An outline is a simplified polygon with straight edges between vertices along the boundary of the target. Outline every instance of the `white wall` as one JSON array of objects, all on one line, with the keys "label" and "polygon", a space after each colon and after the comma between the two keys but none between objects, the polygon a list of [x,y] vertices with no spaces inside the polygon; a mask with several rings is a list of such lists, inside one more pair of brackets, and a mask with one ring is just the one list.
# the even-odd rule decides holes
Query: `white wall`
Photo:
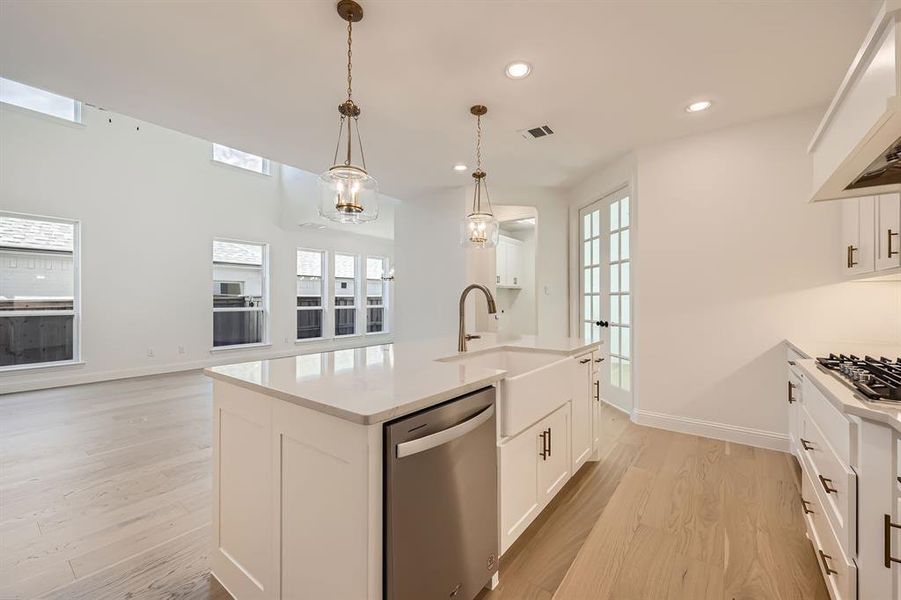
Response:
[{"label": "white wall", "polygon": [[736,433],[740,427],[784,436],[787,428],[783,339],[848,340],[894,343],[901,341],[901,282],[847,282],[842,279],[837,255],[840,209],[838,203],[807,204],[812,170],[805,148],[821,111],[816,110],[771,119],[644,148],[601,172],[572,192],[573,209],[592,201],[622,182],[632,180],[635,218],[633,261],[635,340],[635,401],[639,421],[660,415],[671,417],[670,426],[686,418],[713,423],[712,431]]},{"label": "white wall", "polygon": [[[290,167],[273,165],[273,176],[264,176],[212,162],[209,142],[112,113],[85,106],[84,125],[71,124],[3,104],[0,112],[0,210],[81,220],[82,244],[82,365],[0,374],[1,391],[189,368],[258,357],[316,351],[326,345],[311,343],[295,345],[296,246],[394,257],[391,225],[363,225],[353,230],[299,228],[289,215],[296,214],[296,203],[316,203],[310,175]],[[212,319],[211,311],[212,241],[214,237],[270,243],[271,348],[211,353]],[[359,345],[389,338],[382,336],[341,340],[342,346]],[[148,290],[147,281],[157,282],[160,294]]]}]

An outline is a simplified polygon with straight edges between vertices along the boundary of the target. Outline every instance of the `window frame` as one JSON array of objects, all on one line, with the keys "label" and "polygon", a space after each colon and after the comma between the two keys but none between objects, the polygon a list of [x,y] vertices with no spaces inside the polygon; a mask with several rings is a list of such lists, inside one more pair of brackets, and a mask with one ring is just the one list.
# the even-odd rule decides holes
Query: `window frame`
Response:
[{"label": "window frame", "polygon": [[[262,176],[269,177],[272,175],[271,170],[271,162],[268,158],[250,153],[245,151],[222,144],[211,142],[210,149],[210,160],[214,165],[223,166],[229,168],[236,169],[243,172],[253,173]],[[262,162],[260,171],[246,167],[234,164],[217,159],[215,155],[217,146],[259,158]]]},{"label": "window frame", "polygon": [[[329,274],[330,252],[324,249],[318,249],[299,246],[295,248],[294,263],[295,287],[295,318],[294,322],[295,338],[295,343],[298,344],[310,342],[317,342],[330,339],[326,334],[331,326],[329,294],[331,278]],[[296,305],[296,282],[301,275],[297,274],[297,251],[313,252],[321,255],[321,305],[318,307],[301,307]],[[297,310],[318,310],[322,312],[321,323],[321,335],[317,337],[305,338],[296,338],[297,322]]]},{"label": "window frame", "polygon": [[73,226],[72,265],[73,287],[73,310],[31,311],[0,311],[0,318],[16,316],[62,316],[71,314],[73,318],[72,345],[72,359],[15,365],[0,366],[0,373],[18,371],[59,367],[84,364],[82,349],[82,303],[81,294],[82,290],[81,273],[81,221],[77,219],[62,218],[0,210],[0,217],[5,216],[22,219],[69,224]]},{"label": "window frame", "polygon": [[368,331],[368,310],[370,306],[368,303],[368,286],[367,284],[363,295],[366,312],[364,316],[364,332],[366,336],[382,335],[390,333],[389,302],[389,289],[387,282],[384,278],[386,274],[390,272],[390,260],[388,256],[380,255],[365,255],[363,261],[366,266],[366,276],[363,281],[368,283],[368,265],[367,263],[369,259],[378,259],[382,261],[383,265],[383,274],[380,279],[382,287],[382,301],[381,305],[372,305],[373,308],[382,307],[382,330],[371,332]]},{"label": "window frame", "polygon": [[[334,251],[332,254],[330,280],[331,300],[333,304],[331,312],[332,316],[331,330],[333,339],[343,339],[362,336],[366,325],[361,329],[361,307],[362,255],[358,253]],[[335,261],[339,255],[354,258],[354,292],[353,296],[354,302],[353,306],[337,305],[337,271]],[[338,334],[334,332],[338,322],[337,315],[337,310],[354,310],[354,332],[349,334]]]},{"label": "window frame", "polygon": [[80,100],[33,86],[8,78],[0,77],[0,79],[34,90],[69,100],[73,101],[73,119],[70,119],[33,108],[16,104],[0,99],[0,104],[17,111],[22,111],[23,113],[48,119],[58,123],[70,125],[84,126],[84,115],[83,104]]},{"label": "window frame", "polygon": [[[212,307],[211,317],[217,312],[263,312],[263,328],[261,341],[241,344],[215,345],[215,327],[211,318],[212,331],[210,340],[213,344],[209,352],[214,352],[257,347],[271,346],[270,278],[269,273],[269,243],[220,237],[214,237],[210,242],[210,282],[223,281],[215,279],[215,267],[216,263],[214,259],[213,246],[216,241],[238,244],[260,246],[262,250],[261,279],[261,291],[262,301],[260,307]],[[241,263],[219,263],[223,264],[234,264],[240,267]]]}]

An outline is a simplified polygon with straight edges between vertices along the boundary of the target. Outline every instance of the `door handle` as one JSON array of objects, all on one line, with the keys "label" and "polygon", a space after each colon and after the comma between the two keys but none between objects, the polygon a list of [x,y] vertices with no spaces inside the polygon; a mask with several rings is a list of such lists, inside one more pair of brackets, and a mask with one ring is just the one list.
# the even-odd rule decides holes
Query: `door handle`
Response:
[{"label": "door handle", "polygon": [[887,231],[887,258],[891,258],[895,255],[899,254],[899,250],[892,250],[892,238],[895,236],[899,236],[899,232],[894,232],[889,228]]},{"label": "door handle", "polygon": [[401,458],[422,452],[449,442],[465,435],[489,420],[494,414],[494,406],[491,405],[476,415],[452,427],[417,439],[397,444],[396,450],[397,458]]},{"label": "door handle", "polygon": [[608,321],[598,320],[599,321],[595,321],[595,325],[602,327],[607,327],[609,326],[609,322]]},{"label": "door handle", "polygon": [[788,402],[793,404],[796,400],[793,396],[792,392],[795,386],[794,385],[790,380],[788,383]]},{"label": "door handle", "polygon": [[836,493],[839,491],[831,485],[833,483],[831,479],[823,477],[822,475],[818,475],[822,485],[827,494],[832,493]]}]

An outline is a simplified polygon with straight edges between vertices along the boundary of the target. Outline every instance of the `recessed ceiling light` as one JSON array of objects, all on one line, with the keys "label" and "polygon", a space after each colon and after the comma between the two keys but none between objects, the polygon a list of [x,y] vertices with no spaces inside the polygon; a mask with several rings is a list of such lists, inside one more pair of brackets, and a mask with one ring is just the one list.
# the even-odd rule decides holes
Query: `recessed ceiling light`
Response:
[{"label": "recessed ceiling light", "polygon": [[699,112],[704,111],[708,109],[712,106],[712,102],[705,100],[694,102],[687,106],[685,110],[690,113]]},{"label": "recessed ceiling light", "polygon": [[507,76],[512,79],[521,79],[527,77],[531,71],[531,66],[529,63],[522,61],[516,61],[507,65],[505,71]]},{"label": "recessed ceiling light", "polygon": [[459,164],[454,165],[453,170],[458,172],[462,172],[467,170],[468,169],[467,165],[461,163]]}]

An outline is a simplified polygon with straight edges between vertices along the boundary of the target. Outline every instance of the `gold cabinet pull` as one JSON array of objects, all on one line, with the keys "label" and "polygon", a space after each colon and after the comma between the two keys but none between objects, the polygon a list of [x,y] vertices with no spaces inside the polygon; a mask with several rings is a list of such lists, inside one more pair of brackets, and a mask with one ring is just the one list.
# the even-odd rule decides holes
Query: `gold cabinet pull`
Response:
[{"label": "gold cabinet pull", "polygon": [[858,262],[854,261],[854,252],[858,250],[858,248],[850,244],[847,248],[847,267],[849,269],[858,264]]},{"label": "gold cabinet pull", "polygon": [[837,488],[832,487],[832,480],[828,478],[823,477],[822,475],[818,475],[822,485],[827,494],[832,493],[836,493],[838,492]]},{"label": "gold cabinet pull", "polygon": [[892,250],[892,238],[895,236],[899,236],[899,232],[894,232],[889,228],[887,231],[887,258],[891,258],[895,255],[899,254],[899,250]]},{"label": "gold cabinet pull", "polygon": [[892,528],[896,528],[901,529],[901,525],[896,524],[891,521],[890,515],[886,514],[884,516],[884,566],[887,568],[891,568],[891,562],[901,563],[901,559],[892,557],[891,552],[891,536]]},{"label": "gold cabinet pull", "polygon": [[826,574],[829,575],[837,574],[838,572],[835,570],[831,569],[827,561],[827,560],[831,560],[832,557],[830,555],[826,555],[822,550],[818,550],[818,552],[822,561]]},{"label": "gold cabinet pull", "polygon": [[801,499],[802,507],[804,514],[812,514],[815,512],[807,507],[811,503],[802,497]]},{"label": "gold cabinet pull", "polygon": [[794,385],[790,380],[788,383],[788,401],[790,404],[795,402],[796,400],[793,396],[793,390],[795,386]]},{"label": "gold cabinet pull", "polygon": [[808,440],[802,439],[804,438],[798,438],[801,443],[803,449],[807,451],[809,451],[813,449],[813,444]]}]

